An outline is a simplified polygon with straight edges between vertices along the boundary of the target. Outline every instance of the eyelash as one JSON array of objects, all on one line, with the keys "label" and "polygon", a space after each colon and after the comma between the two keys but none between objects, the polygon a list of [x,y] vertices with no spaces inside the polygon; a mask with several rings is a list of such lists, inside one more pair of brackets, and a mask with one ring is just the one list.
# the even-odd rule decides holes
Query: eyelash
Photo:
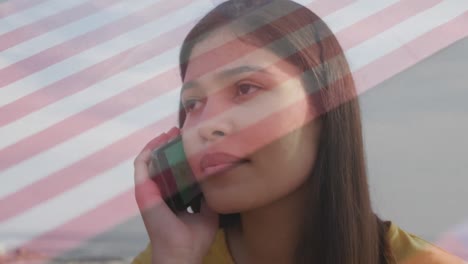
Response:
[{"label": "eyelash", "polygon": [[[189,103],[200,101],[198,100],[188,100],[183,103],[184,107],[186,113],[189,113],[193,111],[190,109],[188,109],[188,106],[192,104]],[[250,83],[241,83],[236,86],[237,87],[237,91],[239,91],[239,88],[246,85],[250,87],[255,87],[253,88],[261,89],[261,87]],[[241,95],[239,96],[248,95],[252,93],[252,92],[249,93]],[[237,94],[236,95],[237,97]]]}]

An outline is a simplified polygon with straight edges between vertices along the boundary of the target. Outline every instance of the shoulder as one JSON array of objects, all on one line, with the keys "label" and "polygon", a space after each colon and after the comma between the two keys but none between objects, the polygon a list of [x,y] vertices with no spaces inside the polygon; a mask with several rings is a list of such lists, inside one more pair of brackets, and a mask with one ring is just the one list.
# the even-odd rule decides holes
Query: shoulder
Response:
[{"label": "shoulder", "polygon": [[[466,263],[462,259],[450,254],[444,250],[423,239],[418,236],[399,228],[396,224],[392,223],[391,224],[387,234],[387,238],[389,241],[397,263],[408,264],[418,264],[422,263],[429,264],[440,264],[445,263],[461,264]],[[224,230],[220,228],[217,233],[214,242],[203,260],[203,264],[216,264],[220,263],[235,264],[229,252],[225,238]],[[133,259],[132,264],[144,264],[151,263],[151,254],[150,243],[149,245],[138,255]]]},{"label": "shoulder", "polygon": [[431,264],[448,263],[459,264],[466,263],[461,259],[453,255],[412,233],[405,231],[398,227],[395,223],[391,223],[387,236],[389,240],[393,252],[396,259],[397,263],[410,264],[422,263]]}]

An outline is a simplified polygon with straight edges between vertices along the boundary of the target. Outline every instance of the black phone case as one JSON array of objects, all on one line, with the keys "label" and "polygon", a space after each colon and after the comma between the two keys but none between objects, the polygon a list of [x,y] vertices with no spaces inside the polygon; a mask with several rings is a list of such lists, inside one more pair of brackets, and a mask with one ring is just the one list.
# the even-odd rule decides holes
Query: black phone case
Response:
[{"label": "black phone case", "polygon": [[176,174],[177,170],[174,170],[169,164],[168,159],[165,155],[165,149],[170,147],[181,146],[181,144],[173,145],[181,142],[181,135],[180,135],[152,151],[152,154],[150,166],[150,176],[155,183],[157,184],[165,202],[170,209],[176,214],[182,211],[186,211],[188,207],[191,207],[194,213],[200,213],[201,201],[203,195],[197,183],[195,183],[189,186],[185,186],[184,191],[187,191],[194,196],[187,202],[184,201],[180,192],[184,190],[179,190],[177,186],[177,177],[186,177],[189,179],[195,179],[189,165],[183,149],[178,149],[184,153],[184,157],[181,162],[184,164],[179,164],[176,166],[182,166],[189,169],[189,175],[182,175]]}]

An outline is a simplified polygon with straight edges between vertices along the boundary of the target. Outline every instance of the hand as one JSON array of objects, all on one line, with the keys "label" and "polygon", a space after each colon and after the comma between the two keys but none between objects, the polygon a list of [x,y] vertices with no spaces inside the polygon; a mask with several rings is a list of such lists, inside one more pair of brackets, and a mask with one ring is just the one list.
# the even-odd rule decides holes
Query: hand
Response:
[{"label": "hand", "polygon": [[200,263],[213,243],[219,224],[219,216],[207,206],[203,199],[200,213],[192,214],[185,212],[174,214],[166,204],[163,199],[157,184],[149,177],[149,172],[148,168],[150,160],[151,151],[167,142],[171,139],[177,136],[180,132],[178,128],[173,128],[168,133],[164,133],[150,141],[143,149],[134,161],[134,165],[135,197],[149,237],[153,251],[152,250],[153,263],[170,263],[176,261],[179,263]]}]

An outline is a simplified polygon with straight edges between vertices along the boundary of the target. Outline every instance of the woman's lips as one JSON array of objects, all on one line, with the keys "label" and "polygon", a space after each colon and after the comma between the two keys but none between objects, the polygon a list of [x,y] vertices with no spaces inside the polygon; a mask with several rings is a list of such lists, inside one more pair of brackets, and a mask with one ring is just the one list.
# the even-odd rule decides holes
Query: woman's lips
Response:
[{"label": "woman's lips", "polygon": [[243,162],[233,163],[228,163],[206,167],[203,171],[205,173],[209,175],[216,173],[223,172],[221,171],[226,171],[235,167],[243,164],[247,162],[248,161],[241,161]]},{"label": "woman's lips", "polygon": [[241,158],[231,154],[220,152],[216,152],[214,153],[210,153],[206,154],[201,158],[200,163],[200,167],[203,172],[210,174],[224,170],[232,168],[240,164],[247,162],[248,160]]}]

